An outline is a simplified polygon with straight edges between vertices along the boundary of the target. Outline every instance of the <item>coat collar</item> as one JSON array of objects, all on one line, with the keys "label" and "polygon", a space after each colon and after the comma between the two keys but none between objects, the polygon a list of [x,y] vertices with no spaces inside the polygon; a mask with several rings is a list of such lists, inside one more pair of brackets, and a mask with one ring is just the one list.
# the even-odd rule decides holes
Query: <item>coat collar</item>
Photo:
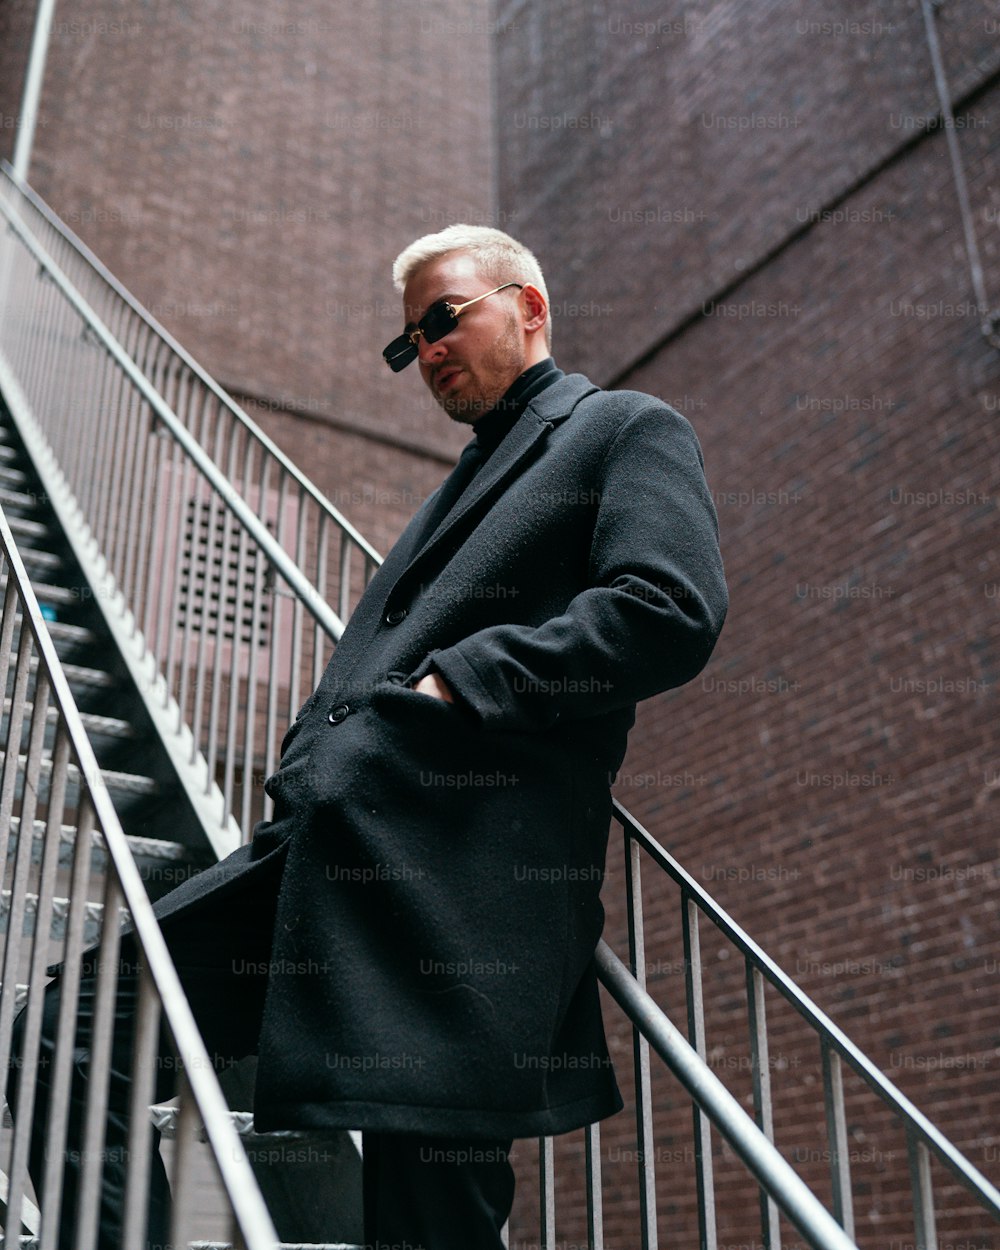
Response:
[{"label": "coat collar", "polygon": [[452,545],[473,519],[479,516],[487,503],[491,503],[522,470],[533,456],[540,453],[553,426],[570,417],[580,400],[599,389],[581,374],[570,374],[549,386],[533,399],[465,491],[460,500],[408,564],[402,576],[410,575],[413,570],[432,560],[445,545]]}]

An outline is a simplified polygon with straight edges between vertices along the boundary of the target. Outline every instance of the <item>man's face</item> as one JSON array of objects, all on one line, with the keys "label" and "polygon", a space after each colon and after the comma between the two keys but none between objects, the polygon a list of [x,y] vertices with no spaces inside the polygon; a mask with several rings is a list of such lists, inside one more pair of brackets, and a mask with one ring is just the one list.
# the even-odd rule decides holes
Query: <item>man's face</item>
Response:
[{"label": "man's face", "polygon": [[[460,315],[456,329],[435,343],[427,344],[422,335],[418,339],[418,361],[421,375],[436,400],[455,421],[472,424],[495,404],[527,366],[525,336],[517,288],[511,287],[479,302]],[[473,256],[465,252],[453,252],[423,265],[410,278],[403,293],[404,313],[408,326],[418,322],[430,305],[443,298],[458,306],[498,285],[479,276]]]}]

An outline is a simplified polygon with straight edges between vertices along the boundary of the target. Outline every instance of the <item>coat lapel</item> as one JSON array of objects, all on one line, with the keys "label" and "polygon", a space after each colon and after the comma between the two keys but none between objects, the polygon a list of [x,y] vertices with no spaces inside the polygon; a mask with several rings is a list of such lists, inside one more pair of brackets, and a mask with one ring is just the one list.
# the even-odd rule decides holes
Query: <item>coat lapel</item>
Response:
[{"label": "coat lapel", "polygon": [[535,397],[452,509],[410,559],[402,576],[410,576],[414,570],[434,560],[443,549],[451,549],[494,501],[543,449],[552,425],[569,416],[579,399],[597,388],[580,374],[567,376]]}]

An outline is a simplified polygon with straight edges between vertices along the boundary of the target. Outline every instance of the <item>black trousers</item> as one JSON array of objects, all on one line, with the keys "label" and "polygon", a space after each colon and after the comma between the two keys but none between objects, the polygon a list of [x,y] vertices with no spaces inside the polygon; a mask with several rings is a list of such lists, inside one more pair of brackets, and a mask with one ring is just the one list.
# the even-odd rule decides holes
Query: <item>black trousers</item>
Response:
[{"label": "black trousers", "polygon": [[[508,1159],[511,1141],[472,1141],[364,1131],[362,1172],[365,1245],[382,1250],[501,1250],[500,1231],[511,1209],[515,1181]],[[258,887],[228,898],[217,916],[206,916],[181,930],[167,931],[168,944],[209,1052],[220,1067],[256,1052],[266,988],[266,974],[248,975],[246,968],[269,966],[275,892]],[[130,1075],[137,993],[134,953],[130,939],[124,940],[116,1004],[100,1198],[98,1250],[120,1250],[126,1168]],[[81,986],[75,1043],[68,1140],[64,1161],[59,1250],[75,1250],[74,1228],[80,1177],[96,977],[85,976]],[[46,987],[29,1167],[40,1203],[45,1157],[44,1146],[61,987],[59,977]],[[169,1250],[170,1188],[158,1152],[154,1151],[151,1171],[147,1250]],[[156,1100],[170,1099],[176,1090],[173,1052],[162,1035],[156,1081]],[[24,1027],[24,1012],[15,1020],[11,1067],[7,1084],[7,1104],[15,1110]]]}]

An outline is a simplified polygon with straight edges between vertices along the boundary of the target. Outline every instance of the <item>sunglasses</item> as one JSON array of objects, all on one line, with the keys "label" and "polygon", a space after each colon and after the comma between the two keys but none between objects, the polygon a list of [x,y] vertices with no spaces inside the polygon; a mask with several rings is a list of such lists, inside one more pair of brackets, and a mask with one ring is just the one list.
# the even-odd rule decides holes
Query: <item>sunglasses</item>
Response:
[{"label": "sunglasses", "polygon": [[383,358],[393,372],[400,372],[418,356],[418,339],[421,335],[428,344],[433,344],[454,330],[462,313],[471,306],[492,295],[511,287],[522,289],[523,283],[509,282],[461,304],[455,305],[446,300],[440,300],[431,305],[419,322],[408,328],[384,349]]}]

